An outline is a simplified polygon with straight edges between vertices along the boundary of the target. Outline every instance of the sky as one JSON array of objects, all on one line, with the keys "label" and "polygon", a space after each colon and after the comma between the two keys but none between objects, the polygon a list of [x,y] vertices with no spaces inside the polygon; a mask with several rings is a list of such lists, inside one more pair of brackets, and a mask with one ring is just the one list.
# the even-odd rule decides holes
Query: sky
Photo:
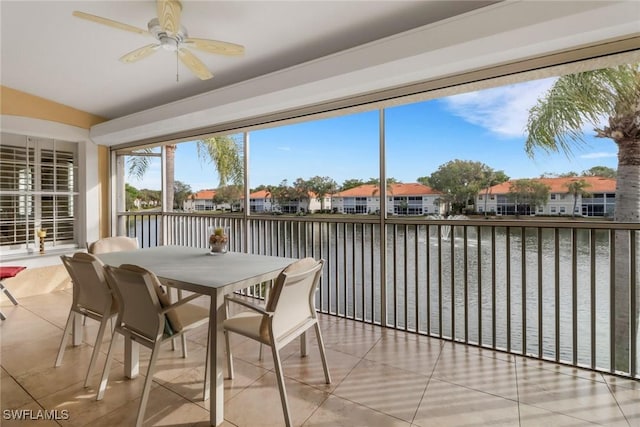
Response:
[{"label": "sky", "polygon": [[[584,127],[584,144],[576,145],[571,157],[561,153],[548,154],[539,150],[533,158],[528,158],[524,149],[528,111],[553,84],[554,79],[543,79],[385,109],[385,141],[387,162],[386,173],[402,182],[416,182],[418,177],[431,175],[442,164],[455,159],[480,161],[494,169],[504,171],[511,179],[539,177],[543,173],[581,172],[595,166],[617,167],[617,147],[610,139],[595,138],[592,125]],[[339,185],[348,179],[368,179],[379,175],[379,115],[378,110],[250,132],[250,188],[260,185],[277,185],[286,178],[290,184],[298,178],[307,179],[316,175],[332,177]],[[191,186],[192,191],[218,187],[218,177],[212,166],[198,159],[194,143],[181,143],[176,150],[175,179]],[[160,189],[160,163],[155,160],[142,180],[130,177],[126,180],[136,188]]]}]

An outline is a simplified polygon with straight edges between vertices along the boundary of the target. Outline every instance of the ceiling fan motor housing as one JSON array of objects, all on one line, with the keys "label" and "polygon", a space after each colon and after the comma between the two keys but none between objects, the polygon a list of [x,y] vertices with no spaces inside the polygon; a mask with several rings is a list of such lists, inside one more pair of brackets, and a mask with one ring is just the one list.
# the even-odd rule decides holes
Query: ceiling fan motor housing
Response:
[{"label": "ceiling fan motor housing", "polygon": [[167,33],[160,25],[158,18],[154,18],[148,22],[148,30],[160,43],[163,49],[170,51],[177,51],[181,43],[188,37],[186,28],[183,26],[180,27],[180,31],[174,34]]}]

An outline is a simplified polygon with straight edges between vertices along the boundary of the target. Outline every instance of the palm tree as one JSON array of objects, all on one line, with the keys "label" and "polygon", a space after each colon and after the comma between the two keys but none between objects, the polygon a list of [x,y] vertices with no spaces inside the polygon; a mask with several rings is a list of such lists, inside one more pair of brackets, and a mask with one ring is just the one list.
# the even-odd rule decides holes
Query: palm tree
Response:
[{"label": "palm tree", "polygon": [[[530,110],[527,127],[528,137],[525,146],[527,153],[533,157],[535,147],[554,152],[563,151],[570,156],[573,143],[584,143],[582,128],[586,124],[593,124],[597,137],[612,139],[618,145],[618,164],[614,221],[640,223],[640,192],[637,187],[640,180],[640,73],[638,64],[578,73],[560,77],[546,95]],[[601,116],[608,116],[608,125],[600,126]]]},{"label": "palm tree", "polygon": [[[627,64],[611,68],[589,71],[560,77],[544,97],[530,110],[527,126],[528,136],[525,146],[527,153],[532,157],[535,148],[553,152],[562,151],[570,156],[572,145],[584,142],[582,129],[585,124],[593,124],[597,137],[612,139],[618,145],[618,162],[614,221],[638,223],[640,219],[640,70],[638,64]],[[630,321],[640,322],[640,309],[632,314],[633,318],[629,319],[630,245],[638,243],[630,241],[626,232],[615,232],[615,287],[616,333],[615,340],[616,360],[611,362],[616,369],[627,370],[629,366],[629,349]],[[609,118],[606,124],[600,125],[601,117]]]},{"label": "palm tree", "polygon": [[[201,161],[211,163],[219,176],[219,186],[223,187],[230,183],[242,186],[244,175],[242,152],[236,140],[230,136],[218,136],[196,141],[198,157]],[[165,180],[167,208],[171,210],[173,206],[175,175],[174,170],[176,145],[165,145],[166,157]],[[139,155],[129,158],[129,174],[141,178],[149,168],[148,156]],[[150,153],[152,149],[143,149],[140,153]]]},{"label": "palm tree", "polygon": [[571,182],[564,184],[570,194],[573,196],[573,204],[572,217],[575,217],[576,210],[578,198],[578,196],[586,197],[590,194],[585,189],[592,185],[582,179],[578,180],[572,180]]}]

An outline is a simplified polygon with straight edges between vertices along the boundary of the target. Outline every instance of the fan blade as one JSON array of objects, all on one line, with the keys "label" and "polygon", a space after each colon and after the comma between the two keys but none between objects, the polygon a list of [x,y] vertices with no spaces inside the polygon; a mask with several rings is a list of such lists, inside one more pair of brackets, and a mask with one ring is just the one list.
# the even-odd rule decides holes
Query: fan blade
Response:
[{"label": "fan blade", "polygon": [[167,33],[175,34],[180,31],[180,27],[182,4],[177,0],[157,0],[157,12],[160,25]]},{"label": "fan blade", "polygon": [[127,63],[131,63],[140,60],[149,56],[155,52],[160,46],[160,44],[151,44],[135,50],[126,54],[120,58],[120,61]]},{"label": "fan blade", "polygon": [[93,15],[78,11],[73,11],[72,15],[79,18],[99,23],[105,25],[117,28],[123,30],[145,35],[149,34],[148,31],[126,24],[115,21],[105,18]]},{"label": "fan blade", "polygon": [[188,38],[183,41],[190,47],[209,53],[226,55],[231,56],[238,56],[244,54],[244,47],[240,45],[221,41],[199,38]]},{"label": "fan blade", "polygon": [[186,49],[180,47],[179,54],[180,60],[198,77],[202,80],[206,80],[213,77],[213,75],[201,61],[194,55]]}]

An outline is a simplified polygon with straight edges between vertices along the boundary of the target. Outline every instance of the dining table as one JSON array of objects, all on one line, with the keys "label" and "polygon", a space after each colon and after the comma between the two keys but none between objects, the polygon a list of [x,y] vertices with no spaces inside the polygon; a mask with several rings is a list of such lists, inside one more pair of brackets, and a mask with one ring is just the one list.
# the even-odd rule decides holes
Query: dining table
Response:
[{"label": "dining table", "polygon": [[[211,368],[209,371],[209,390],[204,391],[204,399],[209,399],[210,409],[210,425],[215,426],[221,424],[224,418],[224,380],[225,352],[223,324],[225,316],[224,295],[258,284],[276,279],[282,270],[297,259],[277,256],[269,256],[235,252],[213,253],[207,249],[181,246],[159,246],[149,248],[101,254],[97,256],[104,264],[117,267],[123,264],[132,264],[140,266],[154,273],[162,284],[176,289],[210,296],[208,355]],[[133,379],[139,372],[137,343],[125,340],[125,375]]]}]

